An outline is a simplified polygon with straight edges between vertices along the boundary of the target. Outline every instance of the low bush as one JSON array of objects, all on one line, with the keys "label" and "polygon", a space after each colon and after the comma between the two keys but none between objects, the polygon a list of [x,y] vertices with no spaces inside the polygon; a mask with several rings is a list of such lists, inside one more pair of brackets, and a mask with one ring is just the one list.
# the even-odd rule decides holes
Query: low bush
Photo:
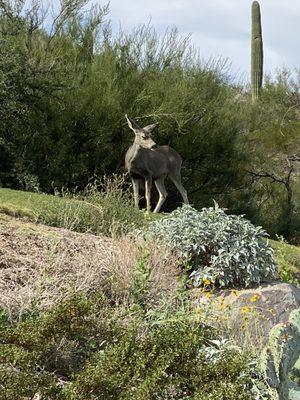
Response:
[{"label": "low bush", "polygon": [[212,284],[219,287],[226,287],[232,285],[238,285],[248,286],[252,284],[259,283],[263,280],[272,277],[276,269],[273,257],[274,252],[266,239],[267,233],[260,227],[256,227],[241,216],[227,215],[224,210],[215,205],[215,207],[203,209],[199,212],[187,204],[160,220],[152,222],[145,231],[145,238],[151,238],[169,245],[179,254],[185,267],[188,271],[192,283],[196,286]]},{"label": "low bush", "polygon": [[153,316],[149,319],[143,308],[138,305],[126,308],[112,304],[107,297],[99,293],[79,294],[58,304],[47,312],[39,314],[32,312],[23,317],[22,321],[12,324],[2,317],[0,327],[1,342],[0,353],[0,400],[32,398],[38,394],[43,398],[50,400],[129,399],[157,400],[162,399],[209,399],[248,400],[252,397],[246,388],[248,380],[248,360],[245,354],[224,348],[216,350],[212,339],[218,334],[196,318],[191,311],[175,308],[162,311],[165,319],[158,319],[156,323]]},{"label": "low bush", "polygon": [[81,369],[85,361],[93,353],[116,341],[122,334],[125,314],[124,309],[121,317],[114,313],[118,311],[110,307],[107,298],[101,294],[92,293],[88,296],[84,294],[78,294],[74,297],[60,303],[54,307],[48,312],[36,315],[32,312],[25,316],[22,321],[14,324],[5,323],[2,318],[1,330],[0,371],[0,396],[1,400],[21,399],[25,396],[32,398],[37,393],[49,399],[60,398],[61,386],[60,382],[68,381],[73,373]]},{"label": "low bush", "polygon": [[167,321],[154,329],[150,330],[147,335],[138,339],[137,332],[130,332],[118,343],[109,347],[106,351],[97,353],[75,380],[67,389],[67,398],[71,400],[106,399],[133,399],[138,400],[153,399],[214,399],[218,398],[235,399],[249,399],[249,394],[245,389],[245,376],[243,372],[247,367],[247,358],[238,353],[224,351],[213,361],[208,358],[207,343],[211,333],[205,331],[203,326],[187,319],[179,319],[175,316],[173,320]]}]

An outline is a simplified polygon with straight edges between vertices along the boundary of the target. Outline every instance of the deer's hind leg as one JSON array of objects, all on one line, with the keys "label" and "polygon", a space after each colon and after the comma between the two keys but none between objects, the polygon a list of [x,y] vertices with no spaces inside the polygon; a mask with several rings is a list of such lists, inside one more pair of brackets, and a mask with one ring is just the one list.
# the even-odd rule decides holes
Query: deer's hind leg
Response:
[{"label": "deer's hind leg", "polygon": [[154,210],[154,213],[158,213],[165,200],[167,197],[167,192],[165,187],[164,182],[165,177],[162,177],[155,180],[155,184],[157,189],[159,193],[159,199],[157,204]]},{"label": "deer's hind leg", "polygon": [[169,174],[169,177],[172,181],[180,193],[185,204],[189,204],[188,198],[187,196],[187,192],[181,182],[181,177],[180,173],[178,174]]}]

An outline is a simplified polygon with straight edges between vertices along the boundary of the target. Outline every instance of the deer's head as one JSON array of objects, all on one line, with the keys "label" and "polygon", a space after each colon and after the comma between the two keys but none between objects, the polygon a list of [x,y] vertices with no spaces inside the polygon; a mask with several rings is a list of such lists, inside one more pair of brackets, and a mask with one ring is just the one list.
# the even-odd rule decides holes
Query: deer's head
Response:
[{"label": "deer's head", "polygon": [[153,124],[143,127],[145,128],[140,128],[138,124],[131,118],[130,118],[126,115],[125,115],[129,128],[134,132],[135,136],[135,144],[139,145],[141,147],[148,149],[155,150],[157,147],[157,145],[152,138],[152,132],[157,125],[158,124]]}]

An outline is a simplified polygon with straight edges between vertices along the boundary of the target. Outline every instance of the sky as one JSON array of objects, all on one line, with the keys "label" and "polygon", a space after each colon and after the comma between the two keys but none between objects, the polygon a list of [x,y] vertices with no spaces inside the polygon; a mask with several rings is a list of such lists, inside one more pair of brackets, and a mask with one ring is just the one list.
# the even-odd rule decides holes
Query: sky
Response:
[{"label": "sky", "polygon": [[[199,49],[201,57],[205,59],[222,57],[230,60],[232,73],[236,78],[246,81],[250,81],[251,9],[252,0],[110,0],[110,17],[114,31],[118,31],[120,25],[124,31],[131,31],[134,27],[147,22],[151,19],[151,25],[161,34],[169,27],[177,26],[179,31],[183,36],[191,34],[191,43]],[[260,0],[264,49],[264,72],[274,74],[276,70],[285,67],[291,69],[300,68],[300,0]]]}]

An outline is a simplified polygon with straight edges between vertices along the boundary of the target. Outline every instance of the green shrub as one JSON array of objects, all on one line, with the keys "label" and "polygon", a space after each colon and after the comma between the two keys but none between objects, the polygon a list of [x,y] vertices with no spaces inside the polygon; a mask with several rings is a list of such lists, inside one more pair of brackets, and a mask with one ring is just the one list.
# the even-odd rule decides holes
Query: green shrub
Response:
[{"label": "green shrub", "polygon": [[20,322],[11,325],[3,316],[0,326],[0,400],[32,398],[38,393],[41,397],[49,400],[140,399],[219,399],[240,400],[252,399],[245,386],[248,380],[248,360],[245,354],[221,347],[216,351],[213,338],[217,335],[215,331],[198,320],[190,311],[167,307],[167,311],[162,308],[163,319],[159,318],[155,324],[153,313],[149,323],[148,316],[140,306],[136,305],[126,310],[122,307],[111,303],[104,295],[97,293],[77,295],[59,304],[48,312],[42,314],[30,313]]},{"label": "green shrub", "polygon": [[131,290],[131,294],[135,303],[142,307],[144,310],[146,307],[147,299],[149,292],[149,280],[151,272],[149,265],[149,253],[145,253],[143,257],[134,265],[132,280]]},{"label": "green shrub", "polygon": [[46,396],[50,399],[59,397],[61,391],[60,378],[67,381],[71,378],[72,373],[81,369],[84,362],[94,352],[117,340],[121,334],[123,323],[121,318],[117,318],[113,309],[109,308],[107,299],[101,294],[92,294],[88,296],[83,294],[79,294],[59,304],[49,312],[36,316],[34,312],[27,315],[24,320],[12,325],[4,321],[0,327],[0,338],[1,342],[0,351],[0,393],[0,399],[21,399],[23,395],[32,398],[37,392]]},{"label": "green shrub", "polygon": [[249,394],[245,389],[246,374],[242,375],[247,368],[247,358],[237,353],[222,351],[214,362],[208,358],[206,345],[210,335],[200,324],[186,318],[178,319],[175,314],[173,320],[166,321],[152,329],[145,335],[138,335],[138,329],[134,329],[126,333],[119,342],[98,353],[86,365],[84,369],[70,386],[66,388],[65,394],[68,400],[106,399],[133,399],[137,400],[156,399],[224,399],[249,399]]},{"label": "green shrub", "polygon": [[146,230],[146,237],[170,244],[178,252],[185,266],[190,272],[190,277],[193,285],[198,286],[204,282],[211,283],[221,287],[232,285],[241,285],[248,286],[254,283],[259,283],[263,279],[271,277],[275,270],[275,263],[273,257],[274,252],[265,238],[266,232],[260,227],[256,227],[241,216],[227,215],[224,210],[218,207],[203,209],[199,212],[187,204],[176,210],[162,220],[151,223]]}]

